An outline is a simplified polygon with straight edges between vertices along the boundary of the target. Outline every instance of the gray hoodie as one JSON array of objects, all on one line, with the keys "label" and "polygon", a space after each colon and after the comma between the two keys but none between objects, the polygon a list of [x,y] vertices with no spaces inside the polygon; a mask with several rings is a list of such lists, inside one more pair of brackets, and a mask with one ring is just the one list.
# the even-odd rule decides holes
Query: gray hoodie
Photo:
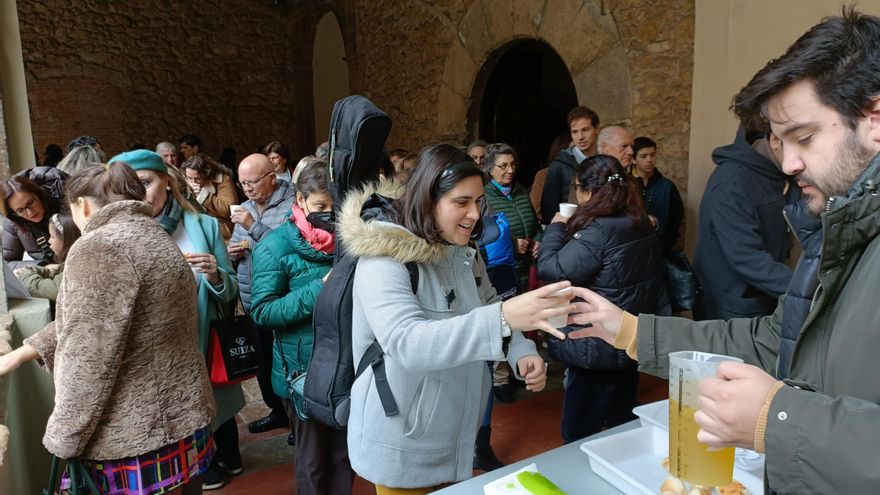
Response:
[{"label": "gray hoodie", "polygon": [[[387,378],[401,413],[386,418],[373,382],[372,369],[368,368],[352,387],[348,435],[349,457],[356,473],[374,483],[397,488],[425,487],[466,479],[472,476],[473,449],[479,422],[487,401],[491,382],[485,362],[503,359],[499,297],[495,293],[478,252],[470,247],[430,243],[398,225],[360,218],[361,204],[375,189],[371,188],[361,193],[352,193],[341,211],[339,234],[345,251],[360,258],[354,279],[352,331],[353,354],[358,360],[375,337],[385,351]],[[514,331],[506,357],[515,371],[518,360],[527,355],[537,355],[534,344]],[[419,281],[415,296],[412,291],[406,262],[418,263]]]}]

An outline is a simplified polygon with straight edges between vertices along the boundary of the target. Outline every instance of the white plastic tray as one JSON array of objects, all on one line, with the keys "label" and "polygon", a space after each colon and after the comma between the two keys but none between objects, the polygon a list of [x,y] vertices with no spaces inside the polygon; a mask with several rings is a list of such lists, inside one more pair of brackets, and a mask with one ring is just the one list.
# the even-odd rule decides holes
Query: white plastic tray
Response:
[{"label": "white plastic tray", "polygon": [[[660,430],[662,435],[668,435],[669,410],[669,400],[664,400],[639,406],[633,409],[633,413],[640,419],[640,422],[643,427],[656,428]],[[746,470],[751,471],[758,470],[762,472],[764,463],[764,455],[750,450],[736,448],[735,461],[736,465]]]},{"label": "white plastic tray", "polygon": [[[627,495],[656,495],[663,482],[669,474],[662,466],[662,460],[668,456],[668,435],[659,428],[651,427],[641,427],[613,435],[585,442],[581,445],[581,449],[589,456],[590,466],[594,472]],[[737,464],[734,468],[734,479],[742,483],[752,495],[763,495],[763,462],[748,471]]]}]

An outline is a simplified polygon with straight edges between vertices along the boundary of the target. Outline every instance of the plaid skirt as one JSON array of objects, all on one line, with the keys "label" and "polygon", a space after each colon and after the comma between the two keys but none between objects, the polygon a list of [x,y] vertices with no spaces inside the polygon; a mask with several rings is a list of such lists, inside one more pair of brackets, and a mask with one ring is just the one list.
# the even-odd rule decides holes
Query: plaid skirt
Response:
[{"label": "plaid skirt", "polygon": [[[133,457],[115,460],[81,460],[102,495],[160,495],[171,491],[187,483],[191,479],[202,474],[207,470],[215,449],[209,426],[196,431],[193,435],[152,452]],[[65,490],[70,489],[70,480],[66,472],[62,479],[61,488]],[[79,486],[85,488],[85,482],[80,480]]]}]

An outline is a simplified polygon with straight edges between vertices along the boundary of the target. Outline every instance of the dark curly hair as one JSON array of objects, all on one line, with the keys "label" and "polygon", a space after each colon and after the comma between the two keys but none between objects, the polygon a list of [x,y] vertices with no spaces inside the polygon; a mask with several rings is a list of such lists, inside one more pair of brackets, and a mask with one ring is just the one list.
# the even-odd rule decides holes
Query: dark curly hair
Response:
[{"label": "dark curly hair", "polygon": [[591,198],[585,203],[580,205],[567,223],[566,237],[570,238],[577,232],[586,227],[596,218],[625,215],[631,217],[634,226],[650,222],[643,205],[641,194],[632,176],[628,174],[616,158],[608,155],[595,155],[583,161],[576,169],[575,177],[578,189],[592,192]]}]

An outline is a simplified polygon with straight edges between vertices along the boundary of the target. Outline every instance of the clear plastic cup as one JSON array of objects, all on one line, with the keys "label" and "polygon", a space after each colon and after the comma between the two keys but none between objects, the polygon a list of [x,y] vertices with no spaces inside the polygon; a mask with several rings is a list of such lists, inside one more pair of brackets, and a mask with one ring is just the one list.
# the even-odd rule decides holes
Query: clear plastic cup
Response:
[{"label": "clear plastic cup", "polygon": [[739,358],[693,351],[682,351],[669,354],[670,369],[669,374],[669,457],[671,474],[684,481],[702,486],[721,486],[733,482],[734,448],[712,448],[698,441],[697,436],[699,428],[694,419],[695,412],[699,409],[698,398],[698,384],[700,380],[716,376],[718,364],[724,361],[743,362]]}]

